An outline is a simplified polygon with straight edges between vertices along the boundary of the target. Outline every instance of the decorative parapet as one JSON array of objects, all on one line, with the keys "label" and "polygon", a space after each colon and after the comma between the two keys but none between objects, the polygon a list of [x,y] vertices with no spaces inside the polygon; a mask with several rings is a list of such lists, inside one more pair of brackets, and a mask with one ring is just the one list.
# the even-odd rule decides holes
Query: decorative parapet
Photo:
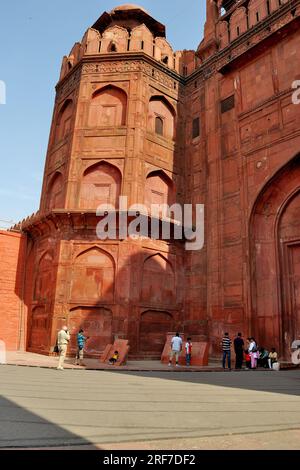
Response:
[{"label": "decorative parapet", "polygon": [[247,53],[251,51],[264,41],[272,37],[286,26],[294,22],[294,27],[298,29],[300,25],[300,0],[291,0],[272,13],[265,20],[260,22],[240,36],[223,49],[207,59],[196,71],[187,78],[188,82],[199,78],[203,80],[207,79],[216,72],[225,73],[230,67],[234,66],[235,61]]}]

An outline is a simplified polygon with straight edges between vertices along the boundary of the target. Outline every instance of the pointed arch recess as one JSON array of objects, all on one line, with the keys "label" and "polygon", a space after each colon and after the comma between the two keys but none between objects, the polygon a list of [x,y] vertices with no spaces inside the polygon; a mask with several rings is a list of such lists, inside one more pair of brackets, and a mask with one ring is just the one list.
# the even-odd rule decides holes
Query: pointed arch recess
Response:
[{"label": "pointed arch recess", "polygon": [[90,105],[88,121],[89,127],[118,127],[126,125],[127,109],[127,95],[124,90],[116,86],[109,84],[97,90],[93,93]]},{"label": "pointed arch recess", "polygon": [[141,298],[142,302],[148,305],[158,306],[163,305],[173,305],[176,297],[175,292],[175,277],[174,268],[171,262],[160,253],[157,253],[150,256],[144,260],[142,272],[142,279]]},{"label": "pointed arch recess", "polygon": [[287,357],[292,336],[300,334],[300,279],[297,274],[300,269],[300,225],[299,221],[300,211],[300,156],[297,155],[274,174],[261,190],[253,206],[249,226],[250,255],[251,297],[251,315],[250,322],[252,330],[260,340],[261,344],[268,344],[272,337],[273,344]]},{"label": "pointed arch recess", "polygon": [[73,263],[71,275],[71,298],[72,302],[83,302],[90,305],[94,305],[100,303],[112,303],[114,299],[115,273],[115,263],[113,258],[108,252],[97,246],[93,246],[85,250],[78,254]]},{"label": "pointed arch recess", "polygon": [[174,183],[168,175],[162,170],[155,170],[148,174],[146,179],[145,190],[145,204],[150,208],[152,204],[166,204],[170,206],[176,202],[176,191]]},{"label": "pointed arch recess", "polygon": [[121,170],[114,165],[106,161],[102,161],[92,165],[85,170],[82,178],[79,202],[79,208],[86,209],[96,210],[100,204],[108,204],[112,205],[117,209],[119,206],[119,198],[121,194],[122,178]]}]

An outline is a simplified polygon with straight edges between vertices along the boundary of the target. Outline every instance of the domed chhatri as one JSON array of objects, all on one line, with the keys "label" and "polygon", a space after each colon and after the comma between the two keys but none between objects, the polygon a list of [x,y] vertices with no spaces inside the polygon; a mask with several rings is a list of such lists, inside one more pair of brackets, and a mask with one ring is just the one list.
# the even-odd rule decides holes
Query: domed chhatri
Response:
[{"label": "domed chhatri", "polygon": [[112,9],[111,14],[115,12],[116,11],[136,10],[140,10],[147,14],[149,14],[149,12],[147,10],[140,6],[135,4],[126,4],[119,6]]}]

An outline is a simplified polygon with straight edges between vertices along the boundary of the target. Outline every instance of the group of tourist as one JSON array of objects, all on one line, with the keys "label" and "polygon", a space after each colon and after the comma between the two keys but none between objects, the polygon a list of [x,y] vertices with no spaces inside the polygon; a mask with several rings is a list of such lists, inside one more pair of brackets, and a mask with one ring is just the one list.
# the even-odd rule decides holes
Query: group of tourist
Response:
[{"label": "group of tourist", "polygon": [[[56,344],[54,349],[54,353],[55,352],[59,354],[59,361],[57,369],[62,371],[64,368],[64,363],[66,355],[69,342],[71,338],[70,333],[67,326],[65,326],[58,332]],[[84,356],[84,350],[86,341],[90,338],[84,335],[84,330],[80,329],[77,335],[77,348],[75,360],[75,365],[86,366],[83,362]],[[119,358],[119,352],[115,351],[113,355],[109,360],[109,365],[115,365]]]},{"label": "group of tourist", "polygon": [[[235,367],[236,370],[241,370],[245,361],[246,366],[246,370],[252,370],[258,367],[273,369],[275,364],[278,363],[278,354],[274,347],[269,351],[263,347],[258,347],[257,341],[253,337],[249,337],[246,341],[246,346],[241,333],[239,333],[232,343],[228,333],[225,333],[220,345],[221,345],[223,354],[222,361],[222,367],[226,370],[226,362],[229,370],[231,370],[231,352],[233,343],[236,358]],[[56,345],[54,349],[59,355],[58,370],[63,370],[68,344],[71,338],[67,326],[64,326],[58,333]],[[169,366],[171,366],[174,358],[176,367],[179,367],[179,358],[183,349],[183,341],[179,333],[177,333],[171,340],[171,352],[169,362]],[[85,336],[82,328],[77,335],[77,351],[75,361],[75,365],[86,366],[83,362],[83,358],[85,343],[89,338]],[[185,362],[187,367],[191,366],[192,352],[192,339],[188,337],[185,344]],[[110,365],[115,365],[119,358],[119,352],[115,351],[113,355],[109,360]]]},{"label": "group of tourist", "polygon": [[[175,333],[177,334],[171,339],[171,350],[169,362],[169,367],[172,366],[173,359],[175,356],[175,358],[176,364],[175,362],[176,367],[179,367],[179,358],[181,354],[183,347],[183,341],[179,333]],[[192,354],[192,340],[189,336],[185,344],[185,359],[186,365],[188,368],[191,364]]]},{"label": "group of tourist", "polygon": [[[237,337],[234,339],[233,344],[236,358],[235,367],[236,370],[241,370],[245,360],[246,366],[246,370],[250,370],[256,369],[259,367],[274,369],[274,363],[278,364],[278,354],[275,348],[273,348],[269,351],[263,347],[259,347],[255,338],[251,337],[247,338],[246,342],[246,346],[241,333],[238,333]],[[229,370],[231,370],[231,355],[232,341],[229,336],[229,333],[225,333],[221,343],[223,353],[222,364],[223,369],[226,369],[226,361]]]}]

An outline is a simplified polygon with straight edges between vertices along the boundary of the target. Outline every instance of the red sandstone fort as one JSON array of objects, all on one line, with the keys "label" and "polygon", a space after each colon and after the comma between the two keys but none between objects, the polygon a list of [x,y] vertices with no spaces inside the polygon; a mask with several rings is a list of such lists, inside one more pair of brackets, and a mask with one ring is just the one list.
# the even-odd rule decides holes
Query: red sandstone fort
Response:
[{"label": "red sandstone fort", "polygon": [[[75,347],[75,334],[82,325],[90,339],[87,345],[90,356],[98,356],[114,338],[129,338],[132,357],[160,357],[168,332],[177,330],[210,343],[210,355],[218,354],[220,338],[225,331],[255,335],[260,345],[277,347],[285,356],[292,340],[300,336],[300,105],[292,103],[293,82],[300,79],[300,0],[206,0],[207,16],[203,40],[196,51],[174,51],[166,38],[165,27],[141,7],[129,4],[102,14],[63,60],[56,96],[39,211],[9,231],[0,231],[0,278],[1,322],[0,337],[11,350],[21,349],[46,354],[52,351],[58,328],[67,323],[72,333],[71,353]],[[127,196],[129,204],[173,203],[205,204],[205,245],[202,250],[187,252],[181,240],[129,239],[100,241],[96,235],[96,209],[100,203],[117,204],[120,195]]]}]

